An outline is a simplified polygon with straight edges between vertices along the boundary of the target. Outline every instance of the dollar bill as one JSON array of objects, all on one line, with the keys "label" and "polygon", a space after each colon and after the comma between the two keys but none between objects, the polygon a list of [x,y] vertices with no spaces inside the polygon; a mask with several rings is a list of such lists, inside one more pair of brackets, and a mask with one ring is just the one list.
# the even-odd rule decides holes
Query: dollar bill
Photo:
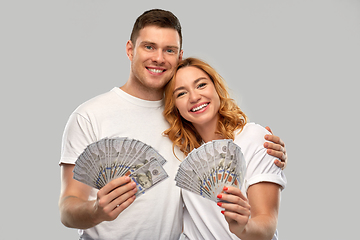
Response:
[{"label": "dollar bill", "polygon": [[241,188],[244,178],[246,170],[246,163],[242,153],[241,148],[230,139],[225,139],[221,140],[215,140],[204,144],[190,152],[181,164],[175,177],[176,186],[195,193],[203,197],[218,202],[217,195],[222,192],[224,186],[233,186]]},{"label": "dollar bill", "polygon": [[[128,176],[145,166],[150,167],[149,163],[152,162],[151,166],[159,165],[161,166],[166,163],[166,160],[152,147],[138,140],[125,137],[118,137],[116,138],[105,138],[88,145],[75,162],[74,173],[73,178],[94,188],[100,189],[113,179],[126,175]],[[164,170],[161,171],[163,177],[164,175]],[[158,163],[154,163],[155,160]]]}]

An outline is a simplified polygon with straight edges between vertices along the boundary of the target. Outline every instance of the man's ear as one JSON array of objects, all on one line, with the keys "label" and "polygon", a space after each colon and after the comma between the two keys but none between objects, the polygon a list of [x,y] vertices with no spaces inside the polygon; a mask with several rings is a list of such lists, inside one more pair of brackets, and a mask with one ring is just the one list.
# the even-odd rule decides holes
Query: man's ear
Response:
[{"label": "man's ear", "polygon": [[183,56],[183,50],[181,50],[179,56],[179,61],[181,61]]},{"label": "man's ear", "polygon": [[134,46],[131,40],[128,40],[126,44],[126,52],[129,59],[131,61],[133,60]]}]

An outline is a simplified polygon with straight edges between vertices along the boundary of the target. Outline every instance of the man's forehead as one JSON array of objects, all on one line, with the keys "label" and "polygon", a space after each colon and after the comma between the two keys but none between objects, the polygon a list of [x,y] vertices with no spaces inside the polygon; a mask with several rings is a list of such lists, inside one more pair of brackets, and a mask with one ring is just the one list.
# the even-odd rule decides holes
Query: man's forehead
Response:
[{"label": "man's forehead", "polygon": [[139,35],[136,41],[138,45],[139,44],[144,43],[142,42],[149,43],[174,47],[180,48],[180,37],[178,33],[175,29],[169,28],[165,28],[149,25],[151,26],[146,26],[139,31]]}]

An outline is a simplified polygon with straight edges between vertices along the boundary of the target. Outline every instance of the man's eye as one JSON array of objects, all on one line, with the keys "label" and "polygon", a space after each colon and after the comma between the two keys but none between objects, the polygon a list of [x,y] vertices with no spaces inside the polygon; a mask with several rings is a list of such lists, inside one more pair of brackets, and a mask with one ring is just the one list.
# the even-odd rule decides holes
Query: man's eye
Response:
[{"label": "man's eye", "polygon": [[146,45],[145,48],[149,50],[153,49],[152,46]]},{"label": "man's eye", "polygon": [[166,52],[171,53],[175,53],[175,51],[171,49],[167,49]]}]

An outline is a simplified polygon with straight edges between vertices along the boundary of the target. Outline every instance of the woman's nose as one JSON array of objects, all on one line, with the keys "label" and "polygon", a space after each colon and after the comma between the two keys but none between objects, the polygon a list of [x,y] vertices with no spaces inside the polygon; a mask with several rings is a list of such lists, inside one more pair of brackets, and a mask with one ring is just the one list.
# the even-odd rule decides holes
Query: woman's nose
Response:
[{"label": "woman's nose", "polygon": [[195,91],[191,91],[189,95],[190,95],[189,98],[190,103],[195,103],[199,101],[201,99],[201,95]]}]

